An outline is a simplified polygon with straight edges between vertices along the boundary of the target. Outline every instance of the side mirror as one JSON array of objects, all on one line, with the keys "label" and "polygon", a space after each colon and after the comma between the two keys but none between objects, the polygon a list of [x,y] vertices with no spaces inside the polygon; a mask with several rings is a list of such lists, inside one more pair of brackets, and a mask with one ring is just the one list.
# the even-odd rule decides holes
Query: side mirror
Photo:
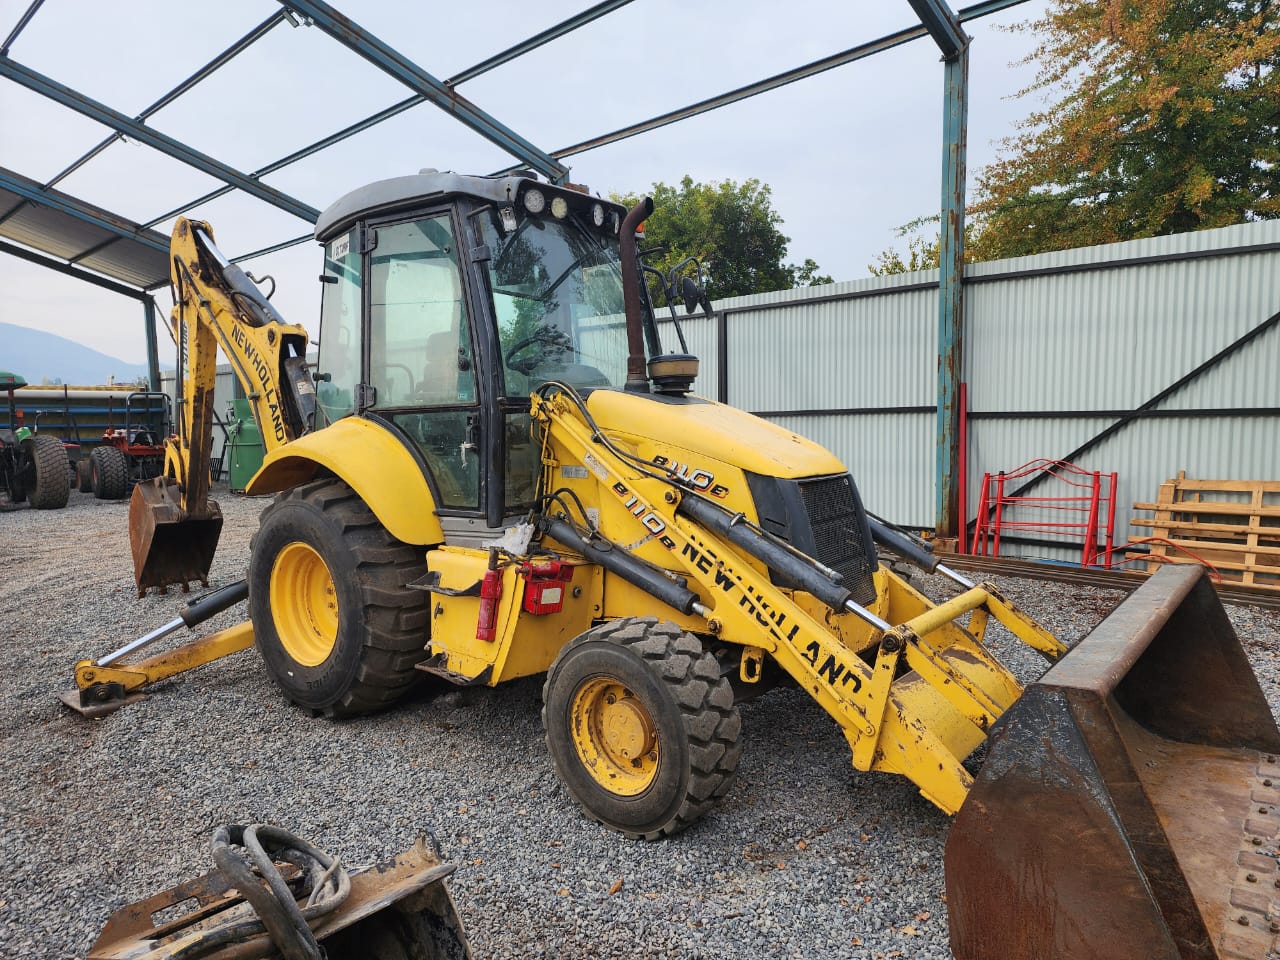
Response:
[{"label": "side mirror", "polygon": [[690,275],[680,281],[681,300],[685,301],[685,314],[691,314],[699,307],[706,311],[709,316],[712,311],[712,303],[707,299],[707,294]]}]

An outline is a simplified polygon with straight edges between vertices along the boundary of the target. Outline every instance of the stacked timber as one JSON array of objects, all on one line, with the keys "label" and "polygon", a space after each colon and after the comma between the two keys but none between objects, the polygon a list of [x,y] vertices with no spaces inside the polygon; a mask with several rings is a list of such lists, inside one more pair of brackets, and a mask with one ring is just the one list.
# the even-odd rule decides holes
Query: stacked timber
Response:
[{"label": "stacked timber", "polygon": [[1176,478],[1160,484],[1155,503],[1134,503],[1134,511],[1152,511],[1153,517],[1131,519],[1132,525],[1150,530],[1145,536],[1129,536],[1129,544],[1144,544],[1145,555],[1131,550],[1129,557],[1145,559],[1148,573],[1169,562],[1201,562],[1217,571],[1222,581],[1280,591],[1280,481],[1190,479],[1181,471]]}]

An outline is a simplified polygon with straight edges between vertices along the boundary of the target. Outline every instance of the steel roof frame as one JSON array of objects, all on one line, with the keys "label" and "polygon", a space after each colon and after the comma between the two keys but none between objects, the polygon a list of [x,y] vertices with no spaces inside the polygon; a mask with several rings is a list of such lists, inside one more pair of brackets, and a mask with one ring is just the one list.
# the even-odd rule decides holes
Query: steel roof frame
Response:
[{"label": "steel roof frame", "polygon": [[[952,533],[956,524],[956,417],[963,342],[963,250],[969,39],[960,24],[1016,5],[1026,0],[988,0],[953,12],[945,0],[908,0],[921,24],[751,84],[547,154],[456,92],[459,85],[627,5],[632,0],[604,0],[442,82],[323,0],[278,0],[282,8],[133,119],[8,58],[8,50],[44,2],[33,0],[0,48],[0,74],[112,128],[115,132],[45,184],[50,189],[126,134],[221,180],[226,185],[141,226],[147,228],[237,188],[312,223],[320,211],[261,182],[260,178],[427,101],[439,107],[553,182],[564,182],[569,172],[560,160],[723,107],[925,36],[933,37],[944,59],[944,141],[941,209],[937,485],[939,535]],[[297,15],[413,91],[413,95],[248,175],[146,126],[145,120],[189,90],[286,19],[297,26]],[[235,258],[243,261],[307,241],[309,234]],[[85,206],[64,194],[59,200],[84,218]],[[110,215],[90,221],[118,233]],[[30,202],[42,203],[49,195],[22,193]],[[86,258],[106,244],[99,244],[76,257]],[[1,223],[19,208],[0,214]]]},{"label": "steel roof frame", "polygon": [[[167,254],[169,245],[145,235],[145,227],[103,209],[94,207],[65,193],[55,193],[33,181],[0,166],[0,187],[20,196],[26,201],[46,206],[107,231],[118,237],[130,239]],[[82,251],[72,262],[88,254]],[[5,214],[5,219],[12,214],[12,210]],[[21,203],[14,210],[21,208]]]}]

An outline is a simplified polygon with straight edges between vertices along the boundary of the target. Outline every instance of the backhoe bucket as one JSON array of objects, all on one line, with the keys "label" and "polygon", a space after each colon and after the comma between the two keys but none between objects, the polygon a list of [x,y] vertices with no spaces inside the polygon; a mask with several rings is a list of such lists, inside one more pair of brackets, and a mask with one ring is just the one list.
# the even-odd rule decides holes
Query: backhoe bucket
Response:
[{"label": "backhoe bucket", "polygon": [[181,584],[184,593],[190,582],[198,581],[205,586],[222,527],[222,516],[216,502],[207,500],[205,516],[185,516],[180,505],[180,487],[174,479],[166,476],[135,485],[130,501],[129,520],[130,541],[139,596],[143,596],[149,587],[158,587],[163,591],[169,584]]},{"label": "backhoe bucket", "polygon": [[[310,926],[314,939],[329,960],[470,960],[471,954],[464,930],[445,880],[454,870],[422,842],[388,862],[350,876],[350,892],[338,908]],[[86,960],[173,960],[195,956],[207,960],[249,960],[253,958],[278,958],[285,954],[259,924],[254,930],[254,912],[220,871],[215,871],[118,910],[108,921]]]},{"label": "backhoe bucket", "polygon": [[1280,733],[1246,655],[1202,567],[1172,564],[1159,571],[1041,678],[993,728],[987,759],[947,839],[945,868],[952,947],[957,960],[1007,960],[1013,958],[1100,960],[1271,957],[1280,946],[1280,874]]}]

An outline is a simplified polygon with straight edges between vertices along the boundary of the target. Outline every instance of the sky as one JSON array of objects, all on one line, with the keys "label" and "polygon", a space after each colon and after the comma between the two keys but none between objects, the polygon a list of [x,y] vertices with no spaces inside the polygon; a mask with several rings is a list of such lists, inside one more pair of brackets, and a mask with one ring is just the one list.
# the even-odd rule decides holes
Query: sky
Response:
[{"label": "sky", "polygon": [[[812,257],[836,281],[864,278],[880,250],[905,247],[896,229],[918,217],[936,214],[940,203],[943,71],[936,45],[926,38],[718,110],[571,158],[572,180],[602,194],[642,191],[655,182],[759,179],[770,186],[793,264]],[[698,0],[639,0],[458,88],[463,96],[548,153],[898,31],[917,22],[907,0]],[[284,23],[147,123],[242,172],[257,169],[406,97],[410,91],[315,28]],[[8,52],[13,59],[128,115],[137,114],[279,8],[272,0],[222,0],[212,7],[159,0],[46,0]],[[490,173],[514,162],[506,153],[429,103],[262,179],[319,210],[363,183],[433,167],[465,173]],[[590,6],[591,0],[446,4],[383,0],[334,0],[335,6],[442,80]],[[0,320],[60,334],[127,362],[146,361],[142,311],[137,302],[0,253]],[[1000,28],[1040,15],[1048,0],[1031,1],[965,26],[971,37],[968,185],[1038,101],[1014,96],[1034,77],[1034,67],[1019,64],[1032,47],[1031,37]],[[140,143],[119,141],[58,185],[59,190],[144,223],[221,185],[215,179]],[[0,79],[0,165],[44,183],[103,138],[108,129],[10,81]],[[306,222],[237,191],[185,214],[211,222],[223,253],[234,257],[310,232]],[[274,304],[287,319],[318,333],[320,249],[311,241],[242,265],[277,280]],[[0,38],[10,33],[30,0],[0,0]],[[161,332],[161,360],[172,359],[172,346]],[[162,289],[156,299],[166,313],[171,302]]]}]

